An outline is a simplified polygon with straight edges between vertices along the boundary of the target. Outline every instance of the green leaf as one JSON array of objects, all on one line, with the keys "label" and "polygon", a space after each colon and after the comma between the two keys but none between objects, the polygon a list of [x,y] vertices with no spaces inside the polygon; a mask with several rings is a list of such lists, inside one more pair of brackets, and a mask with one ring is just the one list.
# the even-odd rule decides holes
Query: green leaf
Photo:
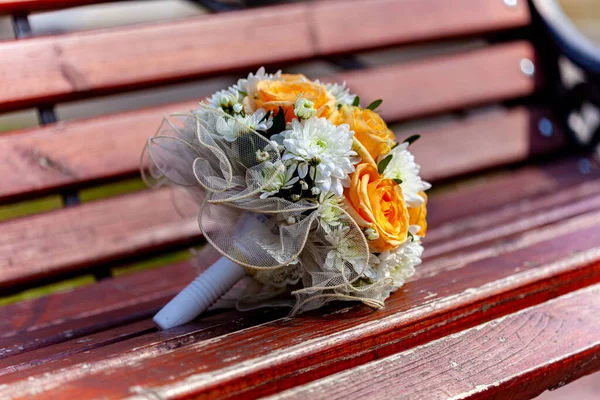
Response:
[{"label": "green leaf", "polygon": [[367,110],[368,109],[373,111],[382,104],[382,99],[379,99],[374,101],[367,106]]},{"label": "green leaf", "polygon": [[412,242],[414,242],[415,239],[413,234],[410,232],[408,232],[407,235],[408,239]]},{"label": "green leaf", "polygon": [[408,143],[409,145],[413,143],[420,138],[420,135],[414,135],[404,140],[404,143]]},{"label": "green leaf", "polygon": [[396,143],[395,145],[391,147],[392,150],[396,148],[399,144],[400,143]]},{"label": "green leaf", "polygon": [[245,97],[249,95],[248,94],[242,91],[238,91],[239,93]]},{"label": "green leaf", "polygon": [[378,165],[378,170],[379,174],[383,174],[385,170],[390,162],[393,156],[393,155],[390,154],[380,161]]},{"label": "green leaf", "polygon": [[360,104],[360,97],[358,96],[356,96],[352,104],[354,106],[358,107]]},{"label": "green leaf", "polygon": [[400,179],[394,179],[395,182],[399,185],[403,183],[404,182]]},{"label": "green leaf", "polygon": [[342,104],[337,104],[337,109],[340,110],[342,106]]}]

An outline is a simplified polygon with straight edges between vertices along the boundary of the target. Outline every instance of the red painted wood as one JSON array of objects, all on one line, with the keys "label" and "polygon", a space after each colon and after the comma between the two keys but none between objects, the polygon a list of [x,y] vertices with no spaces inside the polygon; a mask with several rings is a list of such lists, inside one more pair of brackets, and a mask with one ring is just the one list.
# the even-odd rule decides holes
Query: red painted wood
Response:
[{"label": "red painted wood", "polygon": [[[340,34],[348,35],[347,30],[343,30],[345,25],[361,26],[368,30],[367,34],[354,36],[348,40],[356,49],[387,44],[412,42],[448,36],[457,36],[519,27],[530,23],[529,9],[524,5],[519,3],[516,7],[505,7],[501,4],[492,3],[473,6],[473,4],[465,0],[454,0],[442,1],[436,0],[414,1],[410,4],[396,0],[372,0],[369,8],[351,1],[336,1],[326,1],[314,5],[315,11],[314,15],[315,35],[320,38],[318,47],[326,52],[347,51],[339,41]],[[111,0],[0,0],[0,14],[8,14],[57,9],[106,2]],[[390,19],[389,15],[396,15],[395,19]],[[375,22],[380,25],[378,30]],[[438,12],[432,13],[432,8]],[[403,18],[399,24],[398,18]],[[362,14],[365,18],[359,19]]]},{"label": "red painted wood", "polygon": [[[312,15],[318,47],[320,53],[336,53],[395,44],[434,39],[450,36],[460,36],[503,29],[516,28],[530,23],[530,16],[527,4],[518,1],[516,7],[508,7],[502,2],[474,2],[467,0],[371,0],[367,2],[353,1],[323,1],[317,4]],[[348,29],[349,25],[355,29]]]},{"label": "red painted wood", "polygon": [[[21,371],[47,363],[53,364],[44,368],[45,372],[74,365],[79,362],[115,356],[143,347],[148,351],[161,351],[192,341],[203,340],[268,321],[284,315],[287,310],[276,310],[263,313],[220,313],[207,315],[196,322],[168,332],[145,334],[148,329],[145,321],[131,324],[132,317],[141,317],[145,306],[148,316],[157,311],[156,302],[140,301],[134,314],[127,306],[135,299],[151,297],[161,287],[153,288],[148,285],[134,294],[122,290],[115,293],[114,287],[122,288],[132,284],[119,278],[108,286],[103,281],[99,286],[105,285],[113,302],[108,313],[103,309],[98,310],[98,304],[88,305],[85,318],[78,317],[76,308],[73,320],[56,320],[55,325],[48,327],[35,321],[25,331],[13,332],[3,339],[4,348],[0,351],[7,359],[0,362],[0,375]],[[455,256],[432,260],[428,256],[424,265],[418,268],[417,273],[410,281],[417,286],[420,279],[446,273],[464,265],[467,261],[471,263],[489,257],[494,257],[589,227],[600,222],[600,217],[592,213],[523,234],[512,235],[510,240],[514,245],[496,244],[469,252],[462,248],[459,258]],[[90,293],[84,289],[67,294],[74,303],[80,299],[88,303],[96,290]],[[173,284],[173,294],[188,281],[158,279],[160,285]],[[27,306],[5,311],[7,320],[16,313],[32,314]],[[156,280],[160,275],[152,270],[134,276],[136,283],[150,280],[142,277],[148,273]],[[60,310],[56,312],[54,308],[45,307],[42,315],[47,319],[54,314],[54,318],[60,317]],[[181,274],[182,268],[174,265],[171,270],[161,269],[162,274]],[[183,273],[189,281],[196,272],[190,268]],[[106,330],[109,326],[120,323],[131,323]],[[436,245],[428,247],[428,252],[436,249]],[[124,309],[117,312],[119,302]],[[95,314],[92,322],[87,316]],[[83,351],[85,355],[73,357]],[[202,258],[205,266],[209,261]],[[207,255],[215,253],[209,249]],[[45,304],[57,302],[48,300]],[[56,335],[58,331],[65,335]]]},{"label": "red painted wood", "polygon": [[168,246],[190,244],[199,240],[201,235],[195,218],[183,219],[178,215],[172,201],[172,191],[166,190],[147,191],[89,203],[79,206],[4,222],[0,226],[0,288],[78,269],[90,267],[122,257],[138,255],[170,247]]},{"label": "red painted wood", "polygon": [[91,285],[35,299],[20,302],[0,308],[0,359],[83,336],[96,334],[101,331],[150,317],[198,275],[202,271],[216,261],[221,255],[210,246],[205,246],[193,261],[185,262],[101,281]]},{"label": "red painted wood", "polygon": [[[0,359],[75,338],[152,315],[164,303],[218,257],[218,253],[208,246],[199,257],[199,265],[196,269],[188,263],[184,263],[101,282],[95,285],[38,299],[22,302],[0,309],[0,327],[2,342],[0,349]],[[589,212],[600,209],[600,182],[590,183],[558,192],[551,202],[546,198],[524,203],[518,209],[510,208],[501,213],[491,212],[480,215],[476,219],[480,226],[478,230],[473,227],[461,235],[456,234],[441,240],[426,243],[425,264],[418,267],[416,278],[438,274],[440,270],[450,270],[467,262],[472,262],[529,246],[588,226],[596,221]],[[433,227],[428,236],[436,237],[439,229],[460,231],[463,221],[455,221],[455,229],[451,223],[441,228]],[[168,279],[160,279],[165,276],[173,277]],[[560,221],[578,215],[564,222]],[[435,204],[434,196],[431,201]]]},{"label": "red painted wood", "polygon": [[87,120],[54,124],[44,127],[12,132],[0,136],[0,173],[5,177],[0,184],[0,202],[6,202],[32,195],[37,195],[54,191],[61,188],[74,187],[78,184],[138,174],[140,165],[140,155],[147,140],[158,128],[162,118],[174,113],[188,111],[197,106],[195,101],[136,111]]},{"label": "red painted wood", "polygon": [[546,390],[600,369],[600,319],[596,317],[600,311],[600,284],[560,297],[545,303],[380,360],[372,362],[300,387],[275,395],[270,399],[325,399],[329,400],[353,398],[369,399],[394,398],[413,398],[442,399],[450,398],[473,399],[506,398],[515,399],[529,399],[537,396]]},{"label": "red painted wood", "polygon": [[[442,258],[439,262],[448,264],[455,263],[464,263],[471,260],[475,253],[477,257],[490,256],[512,247],[513,238],[517,237],[530,236],[532,229],[560,222],[564,220],[600,209],[600,195],[597,195],[574,200],[560,205],[538,210],[531,209],[512,216],[511,220],[501,223],[493,223],[495,215],[490,215],[489,223],[486,228],[469,232],[460,232],[461,221],[457,221],[455,225],[449,228],[457,232],[456,234],[444,241],[431,244],[426,242],[425,259]],[[482,215],[481,221],[485,220],[486,215]]]},{"label": "red painted wood", "polygon": [[274,320],[283,316],[288,312],[284,309],[263,309],[244,313],[234,310],[221,310],[217,312],[208,312],[200,319],[191,322],[183,326],[164,331],[159,331],[150,318],[109,329],[101,330],[95,333],[19,354],[5,359],[0,360],[0,375],[23,374],[27,370],[32,368],[50,370],[55,370],[70,366],[82,359],[96,359],[134,355],[166,352],[181,346],[217,337]]},{"label": "red painted wood", "polygon": [[[68,187],[75,187],[106,179],[136,174],[139,169],[139,157],[147,138],[154,132],[163,116],[191,109],[195,106],[195,101],[87,120],[64,123],[7,134],[0,136],[0,174],[5,177],[0,183],[0,202],[6,202]],[[410,149],[415,153],[425,179],[433,181],[482,169],[525,160],[532,156],[552,152],[565,145],[564,135],[556,124],[555,134],[550,138],[544,138],[538,133],[537,123],[541,117],[552,119],[547,110],[532,110],[519,107],[508,111],[498,111],[484,117],[468,118],[460,122],[444,124],[432,129],[417,131],[423,137]],[[398,98],[392,98],[387,106],[388,113],[402,113],[406,102]],[[378,82],[376,70],[364,73],[374,82]],[[436,86],[443,87],[446,79],[439,75]],[[403,82],[395,81],[400,92]],[[407,135],[399,131],[398,138],[402,139]],[[432,75],[431,82],[437,82]]]},{"label": "red painted wood", "polygon": [[[493,112],[489,115],[470,118],[458,122],[410,133],[422,135],[419,141],[412,146],[411,149],[421,167],[422,178],[432,181],[453,177],[463,174],[531,159],[535,156],[556,151],[567,146],[565,135],[547,111],[518,108],[507,111]],[[548,138],[542,136],[539,131],[538,124],[542,117],[552,121],[555,128],[552,136]],[[408,134],[398,135],[400,140]]]},{"label": "red painted wood", "polygon": [[[486,175],[473,179],[466,184],[450,185],[444,188],[437,187],[432,195],[437,201],[428,203],[428,222],[433,226],[440,226],[448,222],[460,219],[464,222],[463,228],[468,229],[469,224],[477,222],[471,222],[471,217],[493,210],[497,210],[501,213],[506,208],[519,208],[534,198],[546,198],[550,194],[561,191],[561,188],[572,187],[576,185],[593,185],[600,175],[600,168],[598,164],[586,158],[573,157],[560,161],[555,160],[549,163],[532,165],[512,170],[508,169],[492,175]],[[580,161],[590,162],[591,168],[589,172],[585,174],[580,171],[579,167]],[[417,147],[415,143],[413,150]]]},{"label": "red painted wood", "polygon": [[384,99],[383,103],[377,110],[385,120],[393,121],[463,108],[488,102],[531,95],[541,83],[541,76],[533,77],[526,76],[520,71],[519,62],[526,57],[537,63],[534,51],[528,42],[514,42],[483,49],[400,64],[383,66],[376,69],[377,81],[362,71],[358,71],[341,74],[336,80],[345,80],[350,88],[361,97],[361,103],[367,104],[377,99]]},{"label": "red painted wood", "polygon": [[[153,84],[170,82],[242,68],[246,69],[258,65],[312,57],[314,53],[306,17],[307,7],[302,4],[263,8],[214,16],[203,16],[166,23],[151,24],[115,29],[75,33],[0,44],[0,53],[12,61],[12,69],[5,64],[0,67],[0,82],[19,82],[19,85],[2,85],[6,88],[0,96],[0,110],[14,109],[42,102],[56,102],[100,93],[127,90]],[[231,26],[236,26],[237,40],[230,40]]]},{"label": "red painted wood", "polygon": [[[145,319],[128,324],[112,328],[106,328],[94,334],[84,336],[53,345],[46,344],[47,346],[39,349],[38,351],[21,354],[19,347],[14,346],[14,349],[17,354],[12,358],[10,354],[3,354],[4,357],[9,356],[9,359],[0,359],[0,375],[23,370],[31,366],[47,363],[79,353],[84,352],[88,352],[94,349],[107,346],[113,343],[125,340],[148,333],[156,331],[156,327],[151,319]],[[8,346],[1,351],[12,350]],[[26,338],[22,343],[27,345]]]},{"label": "red painted wood", "polygon": [[[201,237],[195,219],[183,220],[175,211],[169,190],[155,192],[148,191],[85,204],[80,206],[0,223],[0,286],[7,287],[14,284],[34,281],[40,278],[96,266],[109,260],[191,242]],[[592,175],[580,177],[575,162],[567,162],[550,168],[526,169],[522,175],[516,174],[507,179],[512,188],[509,192],[502,178],[499,183],[492,182],[486,187],[477,187],[478,202],[473,204],[473,190],[469,188],[453,192],[451,197],[442,195],[438,201],[433,194],[430,204],[430,226],[434,228],[444,221],[452,220],[452,214],[462,218],[464,212],[473,215],[509,202],[526,198],[524,193],[514,190],[526,181],[530,195],[569,190],[584,179],[589,181],[588,185],[573,193],[585,196],[593,194],[597,185],[593,183],[600,177],[600,169],[594,169]],[[445,235],[450,238],[470,223],[477,225],[480,232],[488,229],[487,223],[498,223],[504,220],[496,218],[487,220],[483,217],[479,222],[469,219],[457,222],[457,228],[445,227]],[[504,221],[535,211],[534,207],[524,207],[508,214]],[[521,225],[521,229],[536,226],[544,222],[538,218]],[[507,234],[499,230],[480,240]],[[571,215],[579,212],[577,208],[571,208]],[[574,196],[567,201],[575,201],[578,197]],[[503,199],[504,203],[497,203],[498,198]],[[512,193],[512,197],[507,197],[505,193]],[[436,232],[431,233],[435,239]],[[476,236],[477,230],[472,233]]]},{"label": "red painted wood", "polygon": [[[404,8],[404,2],[374,0],[372,6],[382,15],[394,15],[395,33],[382,39],[381,34],[368,41],[342,40],[336,30],[348,28],[348,15],[360,15],[364,7],[361,3],[353,1],[334,1],[315,4],[308,3],[267,7],[212,16],[206,16],[179,21],[108,30],[78,33],[0,44],[0,53],[11,60],[11,67],[0,65],[0,82],[19,82],[19,85],[1,85],[5,88],[0,95],[0,111],[25,107],[41,102],[57,102],[101,93],[128,90],[152,84],[164,83],[227,71],[253,68],[257,65],[291,61],[325,55],[331,50],[337,52],[382,45],[397,44],[450,36],[478,33],[525,25],[530,21],[526,5],[511,9],[500,6],[478,6],[475,11],[469,1],[461,0],[444,1],[430,0],[419,3],[412,0],[404,12],[396,12],[397,8]],[[380,29],[381,18],[374,16],[363,20],[354,31],[369,32]],[[414,13],[428,12],[428,19],[421,19],[420,29],[408,34],[414,25]],[[230,40],[230,26],[236,26],[237,37],[235,41]],[[438,12],[440,5],[445,13]],[[321,15],[329,17],[322,21]]]},{"label": "red painted wood", "polygon": [[0,14],[10,14],[27,13],[35,11],[53,10],[78,6],[108,2],[113,0],[0,0]]},{"label": "red painted wood", "polygon": [[566,233],[561,227],[556,228],[557,236],[493,257],[442,270],[411,282],[389,299],[384,310],[377,312],[358,306],[341,309],[337,307],[291,319],[283,319],[230,334],[219,339],[197,342],[164,352],[129,353],[96,361],[89,355],[74,355],[70,361],[77,364],[56,371],[48,370],[43,366],[0,377],[0,395],[7,397],[24,397],[33,392],[49,399],[59,396],[118,398],[136,393],[152,393],[162,398],[179,398],[190,395],[214,398],[229,397],[253,397],[270,394],[413,347],[448,334],[600,281],[600,212],[579,222],[580,229]]}]

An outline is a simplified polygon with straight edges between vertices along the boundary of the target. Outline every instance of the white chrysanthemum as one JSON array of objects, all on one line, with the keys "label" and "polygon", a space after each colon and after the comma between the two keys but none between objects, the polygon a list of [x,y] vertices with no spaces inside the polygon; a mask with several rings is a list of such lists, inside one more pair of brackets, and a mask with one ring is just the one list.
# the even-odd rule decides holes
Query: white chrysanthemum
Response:
[{"label": "white chrysanthemum", "polygon": [[395,250],[385,251],[376,256],[372,254],[369,260],[369,266],[365,269],[364,274],[373,281],[389,278],[393,278],[393,285],[397,288],[403,285],[407,279],[411,277],[415,271],[415,267],[422,262],[421,258],[423,251],[423,247],[418,236],[414,236],[414,240],[408,239],[403,244]]},{"label": "white chrysanthemum", "polygon": [[385,178],[398,179],[402,180],[401,186],[406,202],[409,207],[418,207],[425,201],[418,193],[430,189],[432,185],[422,180],[419,175],[420,167],[415,161],[414,156],[407,150],[409,143],[401,143],[389,153],[392,157],[384,172]]},{"label": "white chrysanthemum", "polygon": [[241,103],[243,99],[239,92],[231,88],[227,90],[221,90],[217,92],[211,96],[207,99],[209,105],[216,108],[220,108],[224,110],[233,110],[238,113],[243,109],[243,105]]},{"label": "white chrysanthemum", "polygon": [[325,238],[331,245],[334,248],[328,252],[324,264],[324,269],[331,271],[344,271],[345,266],[347,261],[351,262],[359,255],[355,247],[353,241],[349,240],[347,234],[350,230],[350,227],[346,226],[346,227],[339,226],[332,229],[328,229]]},{"label": "white chrysanthemum", "polygon": [[[349,89],[346,86],[345,80],[341,85],[336,83],[324,83],[329,93],[336,98],[336,104],[347,105],[352,105],[356,97],[356,95],[350,93]],[[315,83],[320,83],[318,79]]]},{"label": "white chrysanthemum", "polygon": [[320,204],[318,210],[322,226],[326,229],[340,225],[339,217],[341,216],[340,205],[343,200],[343,196],[330,195],[326,196],[322,196],[319,200]]},{"label": "white chrysanthemum", "polygon": [[[261,174],[258,179],[263,181],[258,183],[262,186],[265,185],[262,190],[261,199],[265,199],[276,194],[281,190],[286,190],[291,188],[299,180],[298,176],[294,177],[295,168],[284,166],[281,162],[277,165],[266,165],[265,174]],[[274,171],[270,168],[276,168],[275,176],[273,180],[271,180],[271,172]],[[270,180],[272,182],[266,182]]]},{"label": "white chrysanthemum", "polygon": [[263,109],[258,109],[255,113],[244,116],[240,115],[235,115],[231,118],[219,117],[216,124],[216,130],[219,135],[223,136],[226,141],[231,142],[235,141],[240,136],[251,131],[266,131],[272,127],[273,122],[271,117],[265,119],[266,113]]},{"label": "white chrysanthemum", "polygon": [[277,142],[283,144],[285,150],[282,157],[283,161],[294,161],[297,165],[299,178],[304,179],[308,174],[322,193],[331,192],[337,195],[341,196],[343,192],[343,187],[349,185],[349,174],[354,171],[354,164],[358,162],[357,155],[352,149],[352,143],[353,133],[346,124],[336,126],[326,119],[314,117],[301,122],[294,120],[291,125],[290,129],[272,137]]},{"label": "white chrysanthemum", "polygon": [[256,73],[257,74],[250,73],[246,79],[239,79],[238,82],[231,87],[232,88],[239,92],[244,96],[248,96],[253,97],[257,90],[257,84],[262,80],[275,80],[279,79],[281,75],[281,71],[278,71],[274,74],[267,74],[264,67],[260,67]]}]

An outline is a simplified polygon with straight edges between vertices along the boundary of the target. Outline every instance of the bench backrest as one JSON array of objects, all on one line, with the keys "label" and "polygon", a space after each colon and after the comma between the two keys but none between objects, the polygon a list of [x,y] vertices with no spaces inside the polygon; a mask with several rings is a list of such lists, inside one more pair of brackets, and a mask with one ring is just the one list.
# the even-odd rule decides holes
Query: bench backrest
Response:
[{"label": "bench backrest", "polygon": [[[9,205],[53,195],[60,196],[62,208],[6,221],[0,225],[0,288],[5,294],[92,271],[97,280],[109,276],[112,267],[202,242],[195,221],[182,221],[173,208],[168,190],[144,191],[83,203],[79,191],[137,176],[140,153],[146,138],[155,131],[162,115],[195,107],[198,97],[179,103],[67,122],[56,121],[55,107],[59,104],[224,75],[244,74],[263,64],[269,69],[294,67],[298,62],[321,61],[337,71],[325,79],[346,82],[366,103],[382,97],[381,113],[401,137],[415,132],[423,135],[414,150],[425,180],[441,181],[550,154],[566,146],[560,127],[542,100],[544,64],[527,37],[531,16],[526,2],[451,0],[328,0],[270,6],[153,24],[42,37],[27,37],[26,14],[33,11],[95,2],[87,1],[0,0],[0,13],[13,14],[22,37],[0,43],[0,113],[35,108],[40,116],[40,127],[0,134],[0,203]],[[434,126],[393,125],[441,115]],[[442,220],[448,215],[434,209],[431,218]],[[411,45],[399,55],[388,50]],[[471,207],[494,206],[492,200]],[[456,45],[455,40],[468,42],[466,48]],[[482,113],[481,107],[501,104]]]}]

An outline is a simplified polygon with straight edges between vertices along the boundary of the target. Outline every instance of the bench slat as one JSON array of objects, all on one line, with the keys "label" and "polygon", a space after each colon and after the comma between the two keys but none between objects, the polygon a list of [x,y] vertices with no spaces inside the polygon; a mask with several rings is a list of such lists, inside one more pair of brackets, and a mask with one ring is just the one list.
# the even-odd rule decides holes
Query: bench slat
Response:
[{"label": "bench slat", "polygon": [[[0,137],[0,175],[5,177],[0,183],[0,203],[69,186],[136,173],[139,167],[139,157],[146,139],[155,132],[162,117],[175,112],[188,111],[198,104],[192,101],[82,121],[71,122],[6,134]],[[346,80],[362,96],[364,105],[380,96],[384,99],[381,109],[382,115],[391,122],[412,116],[461,108],[488,101],[495,101],[533,94],[535,81],[521,74],[517,66],[522,57],[532,57],[531,47],[524,43],[515,43],[430,61],[425,65],[421,62],[404,64],[340,75],[334,79],[339,82]],[[433,139],[423,138],[428,144],[414,147],[419,154],[418,161],[426,165],[424,172],[427,179],[434,180],[483,168],[525,159],[529,156],[557,149],[565,143],[558,129],[551,138],[545,139],[538,134],[537,120],[543,117],[550,118],[547,111],[528,111],[520,108],[513,112],[498,114],[496,118],[479,119],[455,126],[441,127],[434,132],[424,132]],[[439,157],[446,159],[457,152],[444,153],[448,145],[466,154],[442,164]],[[419,85],[424,82],[437,94],[431,95]],[[482,142],[495,144],[485,149],[478,148]],[[441,139],[447,146],[434,145]]]},{"label": "bench slat", "polygon": [[[188,19],[173,22],[37,38],[15,42],[0,43],[0,53],[12,62],[0,66],[0,85],[5,88],[0,95],[0,112],[27,107],[40,103],[54,103],[99,94],[133,89],[235,70],[250,69],[262,64],[266,65],[328,55],[318,47],[328,41],[336,41],[347,46],[347,51],[355,50],[357,44],[341,38],[336,32],[319,31],[319,25],[331,26],[336,21],[314,19],[322,6],[334,15],[337,8],[345,12],[336,15],[337,25],[347,27],[345,20],[348,9],[365,7],[359,1],[334,1],[324,3],[283,5]],[[519,6],[515,10],[500,6],[478,6],[484,16],[464,11],[460,23],[453,23],[461,32],[482,32],[505,27],[507,19],[516,25],[527,23],[526,6]],[[439,18],[420,20],[433,29],[416,36],[404,36],[404,30],[399,31],[392,43],[400,44],[407,41],[450,35],[453,31],[437,21],[444,16],[440,14]],[[401,27],[406,23],[412,26],[410,13],[397,13],[393,11],[404,2],[376,0],[373,8],[383,13],[392,8],[395,19],[394,26]],[[444,9],[457,2],[463,11],[472,7],[467,0],[438,1],[429,0],[427,7],[431,9],[443,4]],[[376,19],[366,19],[356,31],[380,29]],[[236,26],[233,40],[231,26]],[[455,10],[455,16],[460,16],[460,10]],[[373,43],[362,43],[369,47]]]},{"label": "bench slat", "polygon": [[409,350],[323,379],[270,397],[271,400],[304,399],[325,399],[329,400],[353,398],[370,399],[391,397],[437,399],[448,398],[473,399],[497,396],[514,399],[530,399],[537,396],[547,389],[558,386],[600,369],[600,319],[596,317],[600,311],[600,284],[560,297],[545,303]]},{"label": "bench slat", "polygon": [[356,1],[322,1],[315,6],[312,16],[315,22],[315,35],[318,40],[319,53],[337,53],[396,44],[451,37],[515,28],[529,24],[531,20],[528,5],[524,2],[518,2],[512,7],[507,6],[502,2],[474,2],[467,0],[374,0],[366,2]]},{"label": "bench slat", "polygon": [[[189,262],[100,282],[94,285],[37,299],[17,303],[0,309],[0,328],[3,345],[0,349],[0,358],[11,356],[72,338],[94,333],[99,330],[150,316],[164,303],[198,274],[201,269],[209,265],[218,257],[218,253],[207,246],[198,257],[198,265],[195,269]],[[490,234],[478,236],[477,226],[483,233],[489,225],[495,226],[496,238],[506,234],[501,225],[524,219],[515,231],[508,233],[511,240],[524,235],[520,232],[565,218],[597,209],[600,181],[596,180],[558,191],[553,187],[548,188],[548,182],[541,174],[537,174],[542,186],[553,191],[543,197],[526,202],[520,206],[485,213],[466,221],[461,220],[432,228],[428,234],[425,257],[426,263],[418,269],[417,276],[428,275],[442,268],[449,268],[462,262],[478,260],[518,248],[510,245],[492,243],[482,248],[449,248],[458,254],[438,260],[431,260],[444,252],[449,253],[448,247],[456,236],[464,241],[470,238],[490,241]],[[446,197],[433,195],[430,201],[430,208],[444,208]],[[493,181],[486,184],[489,198],[493,198],[495,189],[504,190],[504,186]],[[453,193],[463,194],[463,202],[472,197],[470,188],[462,188]],[[528,243],[548,237],[532,234],[525,234],[530,238]],[[511,181],[522,182],[518,173],[510,177]],[[536,182],[529,178],[527,184],[534,187]],[[570,171],[575,170],[575,162],[570,162]],[[558,174],[548,171],[552,178],[557,179]],[[469,235],[456,235],[457,231],[465,231]],[[553,219],[544,217],[544,212],[548,212]],[[167,273],[170,279],[160,279]],[[541,223],[536,214],[542,214]],[[437,238],[432,244],[428,238]],[[563,175],[561,179],[569,179]]]},{"label": "bench slat", "polygon": [[112,1],[113,0],[0,0],[0,14],[26,14],[30,12],[39,11],[54,10],[64,8],[93,4]]},{"label": "bench slat", "polygon": [[[567,145],[565,136],[547,110],[531,109],[519,107],[508,111],[498,111],[485,116],[469,118],[461,121],[419,131],[421,138],[411,149],[418,163],[422,166],[421,173],[427,180],[435,181],[530,159],[536,156],[553,152],[563,148]],[[544,118],[553,123],[554,133],[550,138],[544,137],[539,133],[538,122]],[[460,155],[450,157],[449,154]]]},{"label": "bench slat", "polygon": [[235,395],[255,397],[274,393],[426,342],[600,281],[600,215],[598,211],[579,218],[577,229],[566,233],[559,223],[556,227],[557,236],[502,255],[442,270],[413,281],[388,300],[386,308],[376,313],[360,305],[326,313],[308,314],[291,320],[286,318],[230,334],[215,341],[203,341],[187,345],[185,337],[180,338],[181,347],[160,351],[129,352],[116,357],[93,361],[90,354],[73,356],[69,361],[87,364],[84,370],[77,364],[52,372],[52,364],[1,377],[0,395],[20,397],[32,393],[50,398],[59,393],[75,397],[99,395],[118,397],[129,395],[135,386],[140,394],[147,390],[162,398],[189,395],[202,395],[214,398]]},{"label": "bench slat", "polygon": [[534,77],[526,76],[520,71],[519,64],[522,59],[527,58],[537,64],[535,53],[530,43],[519,41],[461,53],[377,68],[375,81],[370,75],[360,71],[343,74],[336,80],[345,80],[350,88],[361,97],[361,103],[367,104],[377,99],[384,100],[378,111],[385,120],[394,121],[464,108],[503,99],[509,99],[531,95],[541,83],[541,76]]},{"label": "bench slat", "polygon": [[196,219],[182,219],[177,213],[173,204],[171,190],[148,191],[90,203],[84,205],[19,219],[7,221],[1,224],[0,247],[0,287],[5,287],[56,274],[93,266],[121,257],[138,256],[148,252],[167,248],[176,244],[185,245],[197,242],[201,236]]},{"label": "bench slat", "polygon": [[6,177],[0,183],[0,202],[6,202],[32,195],[37,195],[79,184],[132,175],[139,173],[140,155],[147,139],[157,130],[162,117],[177,112],[189,110],[196,106],[198,102],[187,102],[82,121],[53,124],[45,127],[13,132],[0,136],[0,149],[1,153],[0,174]]},{"label": "bench slat", "polygon": [[[0,43],[0,52],[12,63],[0,65],[0,81],[5,89],[0,96],[0,111],[30,106],[40,102],[58,102],[92,94],[137,88],[150,84],[165,83],[239,68],[312,57],[314,53],[306,17],[306,6],[301,4],[262,8],[255,10],[186,19],[174,22],[143,25],[137,27],[76,33],[52,37],[43,37],[15,42]],[[235,40],[232,36],[232,26],[235,26]]]},{"label": "bench slat", "polygon": [[212,313],[208,313],[202,318],[168,331],[159,331],[150,318],[109,329],[104,329],[92,334],[16,355],[10,358],[0,360],[0,376],[23,372],[29,369],[43,365],[50,369],[60,368],[64,366],[73,365],[73,358],[86,357],[80,353],[88,354],[92,352],[95,359],[117,356],[127,352],[134,352],[168,351],[171,347],[180,346],[182,338],[188,343],[209,339],[274,320],[285,315],[286,310],[280,309],[265,309],[243,313],[235,310],[222,310]]},{"label": "bench slat", "polygon": [[35,299],[20,302],[0,308],[0,323],[2,343],[0,351],[0,358],[8,357],[42,347],[87,335],[142,319],[150,317],[202,271],[219,258],[221,254],[207,245],[198,255],[194,262],[184,262],[164,267],[102,281],[91,285]]},{"label": "bench slat", "polygon": [[[596,179],[591,179],[581,184],[575,184],[552,190],[542,195],[524,196],[518,193],[519,198],[514,202],[486,209],[462,218],[454,218],[448,222],[436,224],[439,215],[436,211],[448,205],[446,196],[433,194],[428,208],[433,213],[429,221],[434,228],[428,231],[426,239],[428,249],[433,244],[462,240],[461,236],[466,236],[474,234],[495,236],[499,234],[498,229],[503,230],[507,226],[513,226],[508,230],[526,231],[529,226],[539,226],[588,211],[596,207],[596,198],[600,192],[600,181]],[[487,183],[487,191],[496,194],[502,191],[502,179],[497,179],[491,183]],[[468,198],[473,198],[472,191],[469,187],[456,192],[462,196],[457,201],[465,202]],[[518,188],[519,183],[526,184],[530,182],[513,182],[514,188]],[[511,176],[519,180],[524,174],[516,174]],[[484,238],[479,238],[477,242],[483,242]],[[428,250],[427,255],[433,255]]]}]

